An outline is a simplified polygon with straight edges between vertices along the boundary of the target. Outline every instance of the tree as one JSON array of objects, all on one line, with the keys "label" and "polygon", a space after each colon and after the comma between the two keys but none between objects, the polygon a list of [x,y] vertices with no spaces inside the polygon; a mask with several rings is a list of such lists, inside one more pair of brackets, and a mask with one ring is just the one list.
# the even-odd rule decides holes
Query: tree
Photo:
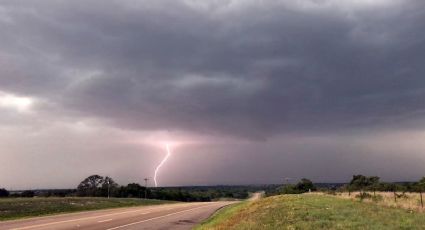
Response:
[{"label": "tree", "polygon": [[420,193],[420,199],[422,209],[424,207],[423,202],[423,194],[422,194],[425,190],[425,177],[424,177],[416,183],[415,186],[414,185],[416,191]]},{"label": "tree", "polygon": [[104,178],[98,175],[92,175],[83,180],[78,186],[77,189],[77,194],[80,196],[97,196],[101,192],[100,189],[104,181]]},{"label": "tree", "polygon": [[21,194],[21,197],[34,197],[35,194],[34,191],[30,190],[25,190],[27,191],[23,191]]},{"label": "tree", "polygon": [[362,201],[364,197],[366,197],[371,196],[363,191],[366,189],[372,189],[374,193],[374,197],[375,196],[375,192],[379,185],[379,180],[380,178],[376,176],[367,177],[363,175],[353,175],[353,177],[348,186],[348,188],[350,188],[356,190],[360,190],[360,194],[359,196]]},{"label": "tree", "polygon": [[378,187],[380,182],[379,183],[380,178],[376,176],[372,176],[368,178],[368,182],[369,186],[373,191],[374,196],[376,195],[376,191]]},{"label": "tree", "polygon": [[8,197],[9,196],[9,192],[5,189],[4,188],[0,188],[0,197]]},{"label": "tree", "polygon": [[[406,187],[402,185],[394,183],[390,183],[389,186],[389,190],[393,192],[394,198],[394,202],[397,202],[397,198],[404,198],[406,197],[405,192],[406,194]],[[401,191],[403,193],[399,194],[397,193],[397,191]]]},{"label": "tree", "polygon": [[301,193],[295,188],[295,185],[294,185],[289,184],[285,185],[279,189],[281,194],[297,194]]},{"label": "tree", "polygon": [[108,177],[105,177],[102,183],[101,188],[101,196],[109,197],[110,196],[117,196],[118,190],[119,185],[111,178],[107,176]]},{"label": "tree", "polygon": [[362,193],[364,189],[372,189],[374,192],[378,187],[380,178],[376,176],[367,177],[363,175],[353,175],[353,177],[349,184],[349,185],[351,188],[360,190]]},{"label": "tree", "polygon": [[350,182],[350,186],[354,189],[361,190],[362,193],[363,191],[363,189],[367,186],[369,185],[367,176],[361,175],[353,175],[353,177],[351,181]]},{"label": "tree", "polygon": [[283,194],[295,194],[304,193],[310,191],[315,191],[316,189],[314,185],[311,180],[304,178],[303,178],[295,185],[286,185],[281,188],[280,191]]},{"label": "tree", "polygon": [[302,178],[301,181],[300,181],[295,185],[295,189],[301,192],[301,193],[311,191],[317,190],[316,189],[311,180],[304,178]]},{"label": "tree", "polygon": [[140,185],[140,184],[135,183],[131,183],[126,186],[122,188],[122,196],[127,197],[137,197],[141,198],[144,193],[144,192],[146,188]]}]

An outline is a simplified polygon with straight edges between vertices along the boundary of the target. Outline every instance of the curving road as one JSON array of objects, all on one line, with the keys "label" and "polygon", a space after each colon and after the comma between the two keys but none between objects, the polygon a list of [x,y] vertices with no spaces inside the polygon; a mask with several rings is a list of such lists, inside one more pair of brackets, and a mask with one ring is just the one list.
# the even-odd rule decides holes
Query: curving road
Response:
[{"label": "curving road", "polygon": [[234,203],[234,202],[223,201],[221,202],[188,203],[137,207],[113,209],[66,214],[20,220],[0,222],[0,229],[29,230],[39,230],[43,229],[54,230],[74,229],[95,230],[127,230],[131,229],[135,230],[146,229],[173,229],[181,230],[190,229],[207,218],[220,208],[227,205]]}]

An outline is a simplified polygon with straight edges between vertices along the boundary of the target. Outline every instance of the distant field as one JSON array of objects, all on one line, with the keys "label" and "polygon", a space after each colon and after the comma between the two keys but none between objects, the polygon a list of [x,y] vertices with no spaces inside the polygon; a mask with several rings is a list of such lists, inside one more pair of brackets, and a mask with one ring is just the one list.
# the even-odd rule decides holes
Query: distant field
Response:
[{"label": "distant field", "polygon": [[6,220],[27,217],[31,217],[52,214],[60,213],[102,209],[146,205],[154,205],[168,203],[174,203],[169,201],[152,200],[148,200],[128,198],[83,198],[71,197],[69,198],[12,198],[0,199],[0,220]]},{"label": "distant field", "polygon": [[265,198],[257,201],[240,203],[222,210],[202,225],[197,228],[198,230],[221,229],[310,229],[425,229],[425,214],[420,212],[416,212],[398,208],[386,207],[372,203],[355,201],[331,196],[314,194],[305,194],[303,195],[284,195]]}]

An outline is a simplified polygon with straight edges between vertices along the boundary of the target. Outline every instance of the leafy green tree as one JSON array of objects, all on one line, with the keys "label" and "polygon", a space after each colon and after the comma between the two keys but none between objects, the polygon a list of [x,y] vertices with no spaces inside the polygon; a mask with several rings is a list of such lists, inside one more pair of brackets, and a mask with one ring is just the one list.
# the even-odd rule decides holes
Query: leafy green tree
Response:
[{"label": "leafy green tree", "polygon": [[379,183],[380,178],[376,176],[366,177],[368,176],[360,175],[353,175],[353,177],[349,184],[349,186],[353,189],[360,190],[362,193],[364,189],[371,189],[374,191],[378,188],[380,181]]},{"label": "leafy green tree", "polygon": [[[405,192],[406,194],[406,187],[402,185],[394,183],[390,183],[388,184],[389,186],[389,191],[392,191],[394,196],[394,202],[397,202],[397,198],[401,198],[406,197]],[[397,191],[401,191],[403,193],[399,194],[397,193]]]},{"label": "leafy green tree", "polygon": [[420,193],[420,199],[422,209],[424,207],[423,200],[423,193],[425,190],[425,177],[424,177],[416,183],[415,186],[414,185],[416,191]]},{"label": "leafy green tree", "polygon": [[126,197],[135,197],[142,198],[144,194],[146,188],[140,185],[140,184],[135,183],[131,183],[126,186],[123,186],[121,189],[121,196]]},{"label": "leafy green tree", "polygon": [[361,201],[364,197],[367,197],[367,193],[366,195],[364,191],[366,189],[373,190],[375,197],[375,192],[379,185],[379,177],[375,176],[368,177],[363,175],[353,175],[353,177],[348,186],[350,190],[351,189],[356,190],[360,190],[360,195],[357,197],[360,197]]},{"label": "leafy green tree", "polygon": [[293,185],[284,185],[284,186],[280,188],[280,193],[283,194],[297,194],[304,193],[310,191],[315,191],[316,189],[314,185],[311,180],[304,178],[302,178],[297,184]]},{"label": "leafy green tree", "polygon": [[368,183],[370,188],[371,188],[375,197],[376,194],[376,190],[378,189],[379,185],[380,181],[379,183],[380,178],[376,176],[372,176],[368,178]]},{"label": "leafy green tree", "polygon": [[104,178],[98,175],[92,175],[83,180],[78,186],[77,189],[77,194],[80,196],[96,196],[100,194],[98,193],[101,193],[100,189],[104,181]]},{"label": "leafy green tree", "polygon": [[283,194],[298,194],[300,193],[299,190],[296,189],[294,185],[285,185],[280,188],[280,193]]},{"label": "leafy green tree", "polygon": [[393,187],[392,189],[393,186],[392,183],[382,182],[380,184],[379,182],[378,189],[376,190],[383,191],[387,191],[385,192],[392,191]]},{"label": "leafy green tree", "polygon": [[9,191],[5,190],[7,189],[1,188],[0,189],[0,197],[8,197],[9,195]]},{"label": "leafy green tree", "polygon": [[118,196],[118,192],[119,186],[113,179],[107,176],[107,177],[104,178],[100,189],[101,193],[101,196],[108,197],[108,195],[114,197],[114,196]]},{"label": "leafy green tree", "polygon": [[363,175],[353,175],[353,177],[349,184],[352,188],[357,190],[361,190],[362,193],[363,191],[363,189],[367,186],[369,185],[369,181],[367,177]]},{"label": "leafy green tree", "polygon": [[316,189],[314,185],[311,180],[304,178],[303,178],[295,185],[295,189],[301,192],[301,193],[311,191],[315,191]]}]

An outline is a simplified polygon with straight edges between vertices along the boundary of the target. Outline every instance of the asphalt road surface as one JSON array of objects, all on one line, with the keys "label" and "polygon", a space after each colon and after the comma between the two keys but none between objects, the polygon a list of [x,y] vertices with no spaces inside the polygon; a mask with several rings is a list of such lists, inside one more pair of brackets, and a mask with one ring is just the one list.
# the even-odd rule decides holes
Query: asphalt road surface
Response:
[{"label": "asphalt road surface", "polygon": [[137,207],[113,209],[66,214],[26,219],[0,222],[0,230],[7,229],[38,230],[42,229],[55,230],[71,229],[98,230],[127,230],[131,229],[135,230],[146,229],[166,229],[181,230],[190,229],[210,216],[217,210],[222,207],[235,202],[221,201],[219,202],[187,203],[171,204]]}]

